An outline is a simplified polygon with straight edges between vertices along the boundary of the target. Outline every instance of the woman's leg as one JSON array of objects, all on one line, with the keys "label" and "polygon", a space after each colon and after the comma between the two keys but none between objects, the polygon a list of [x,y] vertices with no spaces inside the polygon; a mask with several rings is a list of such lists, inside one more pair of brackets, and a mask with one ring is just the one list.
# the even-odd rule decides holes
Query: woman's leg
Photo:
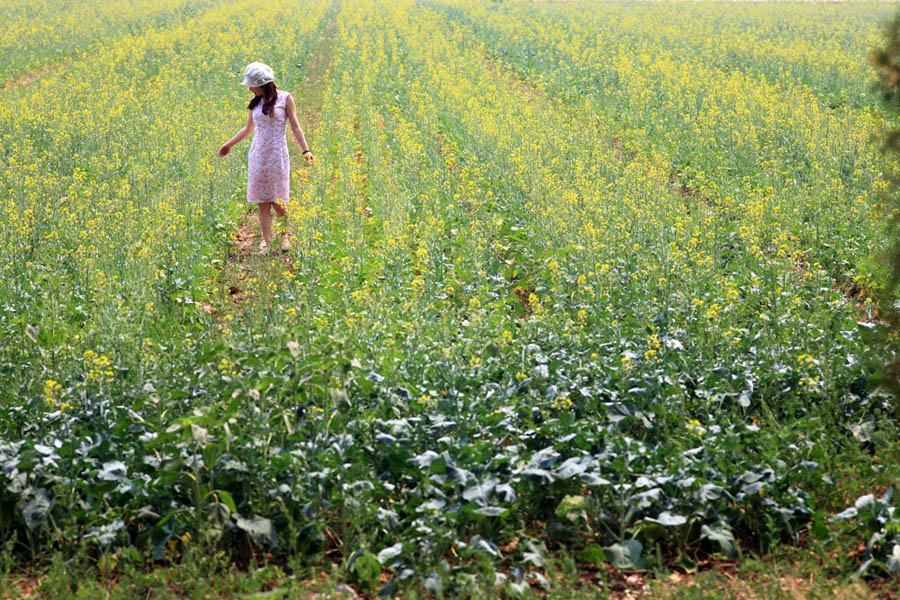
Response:
[{"label": "woman's leg", "polygon": [[287,250],[290,246],[287,231],[287,217],[285,205],[278,203],[274,203],[273,206],[275,210],[275,220],[277,223],[277,227],[281,243],[282,249]]},{"label": "woman's leg", "polygon": [[273,203],[269,202],[259,203],[259,221],[262,232],[264,244],[267,248],[272,243],[272,234],[271,227],[272,221],[271,208]]}]

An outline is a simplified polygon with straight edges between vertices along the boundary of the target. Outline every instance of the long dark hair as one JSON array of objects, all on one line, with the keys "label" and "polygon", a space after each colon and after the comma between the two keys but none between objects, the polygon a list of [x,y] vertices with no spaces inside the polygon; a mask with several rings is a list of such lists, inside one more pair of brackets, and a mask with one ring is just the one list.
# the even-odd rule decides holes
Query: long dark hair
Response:
[{"label": "long dark hair", "polygon": [[256,95],[253,97],[248,105],[248,110],[253,110],[260,101],[263,101],[262,113],[268,116],[273,116],[272,112],[277,99],[277,87],[274,82],[269,82],[261,86],[263,93],[260,95]]}]

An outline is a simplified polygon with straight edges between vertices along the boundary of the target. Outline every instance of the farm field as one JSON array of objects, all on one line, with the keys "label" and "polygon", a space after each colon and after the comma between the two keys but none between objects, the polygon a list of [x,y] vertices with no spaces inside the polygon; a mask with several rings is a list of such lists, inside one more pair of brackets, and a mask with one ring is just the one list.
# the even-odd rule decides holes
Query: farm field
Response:
[{"label": "farm field", "polygon": [[[797,548],[820,555],[834,577],[893,578],[900,570],[900,528],[892,492],[900,474],[895,403],[879,386],[880,363],[895,354],[897,340],[884,332],[886,225],[896,209],[888,193],[896,159],[880,153],[879,135],[898,124],[871,89],[875,74],[868,61],[896,7],[886,4],[658,3],[272,0],[44,1],[1,6],[0,130],[0,596],[16,593],[13,574],[50,565],[113,580],[125,571],[176,565],[187,556],[217,551],[241,567],[267,560],[300,574],[326,568],[361,594],[459,596],[553,590],[569,577],[603,598],[627,574],[681,573]],[[291,250],[276,256],[257,256],[258,227],[246,204],[247,142],[222,159],[215,152],[247,119],[240,70],[255,59],[273,66],[279,87],[292,92],[317,162],[306,166],[292,144]]]}]

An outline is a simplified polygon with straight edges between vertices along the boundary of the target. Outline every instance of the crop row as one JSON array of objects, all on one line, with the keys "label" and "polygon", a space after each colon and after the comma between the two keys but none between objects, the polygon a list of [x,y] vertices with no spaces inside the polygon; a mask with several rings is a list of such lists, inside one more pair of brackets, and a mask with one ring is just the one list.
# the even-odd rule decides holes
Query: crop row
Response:
[{"label": "crop row", "polygon": [[86,58],[97,48],[127,35],[137,35],[143,31],[166,26],[172,27],[186,19],[193,18],[212,4],[203,0],[177,0],[165,3],[144,1],[123,1],[103,3],[80,1],[66,3],[64,7],[54,0],[37,2],[7,3],[0,7],[0,21],[4,25],[0,37],[0,51],[4,56],[4,63],[0,68],[0,87],[13,82],[26,83],[39,73],[61,68],[64,62]]},{"label": "crop row", "polygon": [[[846,287],[866,288],[883,278],[878,266],[878,253],[885,246],[883,221],[887,208],[885,193],[887,166],[875,140],[885,124],[868,89],[869,82],[862,73],[845,73],[839,77],[841,90],[863,97],[861,102],[834,101],[821,91],[829,86],[803,83],[807,73],[845,72],[838,64],[851,56],[858,66],[878,32],[879,12],[873,8],[846,20],[867,19],[870,24],[850,43],[840,33],[820,41],[811,35],[843,19],[826,8],[794,7],[811,13],[803,28],[808,33],[776,44],[783,54],[800,42],[810,52],[821,58],[821,70],[806,66],[789,75],[769,75],[759,68],[772,59],[766,45],[748,50],[747,23],[757,32],[776,28],[773,14],[753,8],[737,9],[744,27],[727,28],[710,42],[703,32],[723,16],[716,11],[649,7],[639,24],[620,7],[598,7],[575,18],[571,10],[504,8],[464,2],[441,3],[441,12],[476,33],[489,47],[489,51],[529,80],[544,82],[555,94],[614,123],[623,144],[654,150],[687,195],[714,203],[722,213],[731,217],[738,242],[756,251],[790,254],[801,265],[817,265]],[[735,63],[726,59],[737,51],[744,57]],[[649,28],[666,34],[643,35]]]}]

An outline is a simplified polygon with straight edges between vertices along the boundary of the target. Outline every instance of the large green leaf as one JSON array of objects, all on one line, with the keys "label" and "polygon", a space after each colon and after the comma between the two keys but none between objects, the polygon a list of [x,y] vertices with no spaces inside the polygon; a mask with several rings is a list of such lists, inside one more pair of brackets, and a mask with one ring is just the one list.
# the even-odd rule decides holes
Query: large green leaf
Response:
[{"label": "large green leaf", "polygon": [[572,522],[577,521],[582,518],[587,519],[586,511],[587,505],[587,500],[585,496],[577,495],[566,495],[558,505],[555,512],[556,516],[561,518],[565,518]]},{"label": "large green leaf", "polygon": [[703,525],[701,529],[701,538],[706,539],[718,546],[719,550],[730,558],[736,557],[737,553],[737,549],[733,535],[730,529],[722,523],[718,523],[714,525]]},{"label": "large green leaf", "polygon": [[52,504],[49,494],[45,490],[31,488],[26,496],[27,500],[23,504],[22,509],[23,517],[28,528],[32,531],[38,531],[44,527]]},{"label": "large green leaf", "polygon": [[633,539],[602,548],[607,561],[614,567],[622,569],[643,568],[646,566],[646,562],[641,558],[643,547],[639,541]]},{"label": "large green leaf", "polygon": [[115,460],[113,461],[105,462],[98,474],[98,478],[104,481],[119,481],[125,478],[127,471],[126,465],[121,460]]},{"label": "large green leaf", "polygon": [[663,511],[655,518],[645,518],[646,521],[657,523],[666,527],[673,527],[682,525],[687,522],[687,518],[681,515],[676,515],[672,514],[668,511]]},{"label": "large green leaf", "polygon": [[348,568],[355,583],[368,590],[374,589],[378,582],[381,571],[381,564],[375,555],[367,551],[361,550],[353,553],[348,562]]},{"label": "large green leaf", "polygon": [[886,567],[889,572],[896,575],[900,572],[900,544],[894,544],[891,553],[887,558],[886,563]]},{"label": "large green leaf", "polygon": [[494,506],[484,506],[486,507],[481,507],[474,510],[472,512],[477,515],[492,517],[500,516],[506,512],[505,508]]},{"label": "large green leaf", "polygon": [[274,525],[270,519],[258,516],[248,519],[237,516],[235,524],[238,528],[247,533],[253,543],[259,547],[266,548],[274,548],[277,544],[277,538]]},{"label": "large green leaf", "polygon": [[378,562],[383,565],[387,565],[391,561],[402,553],[403,549],[403,545],[401,541],[392,546],[385,548],[378,553],[377,558]]},{"label": "large green leaf", "polygon": [[602,562],[607,561],[607,556],[602,546],[598,544],[589,544],[583,549],[576,553],[576,558],[582,562],[591,564],[597,567],[600,567]]}]

